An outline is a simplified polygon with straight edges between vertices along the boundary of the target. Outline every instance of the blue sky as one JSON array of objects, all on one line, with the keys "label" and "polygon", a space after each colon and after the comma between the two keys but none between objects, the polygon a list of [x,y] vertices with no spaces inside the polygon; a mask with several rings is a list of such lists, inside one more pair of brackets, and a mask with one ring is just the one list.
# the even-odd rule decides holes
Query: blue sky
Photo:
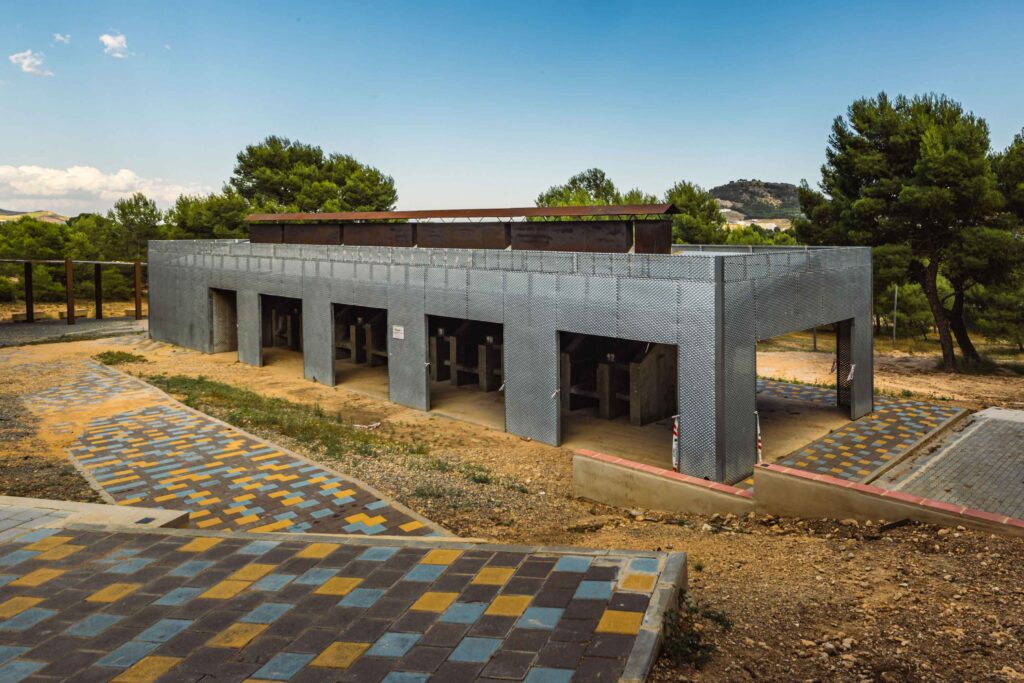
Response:
[{"label": "blue sky", "polygon": [[38,1],[0,6],[0,208],[52,208],[70,213],[107,208],[118,194],[141,188],[167,204],[179,191],[216,190],[229,177],[237,151],[269,134],[284,135],[350,154],[394,176],[402,209],[531,204],[538,192],[584,168],[600,166],[623,188],[638,187],[658,194],[681,178],[709,187],[738,178],[816,182],[831,121],[857,97],[889,93],[944,92],[989,121],[994,146],[1001,148],[1024,126],[1024,54],[1019,48],[1024,2],[605,2],[62,2]]}]

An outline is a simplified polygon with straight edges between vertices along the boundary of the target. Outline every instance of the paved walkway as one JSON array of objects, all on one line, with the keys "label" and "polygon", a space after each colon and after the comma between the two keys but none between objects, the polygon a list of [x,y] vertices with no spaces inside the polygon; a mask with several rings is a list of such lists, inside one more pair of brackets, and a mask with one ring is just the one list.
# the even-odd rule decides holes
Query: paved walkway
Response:
[{"label": "paved walkway", "polygon": [[538,683],[595,682],[644,677],[656,653],[661,616],[673,603],[685,557],[681,554],[596,552],[465,544],[451,540],[375,542],[371,539],[316,537],[300,534],[207,534],[194,530],[104,530],[73,528],[33,530],[0,542],[0,681],[49,680],[144,682],[157,681],[357,681],[361,683],[510,679]]},{"label": "paved walkway", "polygon": [[967,428],[919,466],[915,467],[903,478],[885,486],[923,497],[1017,518],[1024,518],[1024,411],[989,409],[977,413]]},{"label": "paved walkway", "polygon": [[119,317],[100,320],[80,318],[71,326],[64,320],[41,320],[31,323],[18,323],[4,322],[0,323],[0,347],[11,346],[43,342],[51,342],[73,340],[77,338],[93,338],[145,332],[148,328],[148,320],[137,321],[133,318],[123,318]]},{"label": "paved walkway", "polygon": [[[443,529],[361,483],[243,431],[188,408],[147,384],[89,360],[79,363],[72,380],[60,386],[40,391],[28,397],[28,407],[49,420],[48,430],[76,435],[68,451],[81,470],[111,503],[190,511],[192,526],[203,529],[217,529],[418,536],[445,533]],[[80,421],[66,418],[75,410],[88,412]]]},{"label": "paved walkway", "polygon": [[[812,442],[776,462],[778,464],[858,482],[870,479],[878,470],[903,456],[923,439],[941,429],[964,412],[961,408],[918,401],[901,400],[875,395],[875,412],[851,422]],[[835,389],[760,379],[756,382],[758,394],[831,406],[837,405]],[[754,485],[751,477],[734,485],[746,489]]]}]

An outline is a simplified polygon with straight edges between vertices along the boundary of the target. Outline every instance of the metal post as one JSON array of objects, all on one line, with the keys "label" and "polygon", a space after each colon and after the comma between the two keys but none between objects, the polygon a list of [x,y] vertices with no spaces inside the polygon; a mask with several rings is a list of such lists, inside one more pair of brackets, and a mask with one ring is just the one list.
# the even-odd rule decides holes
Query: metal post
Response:
[{"label": "metal post", "polygon": [[102,304],[102,268],[100,264],[94,264],[94,286],[95,316],[97,320],[103,319]]},{"label": "metal post", "polygon": [[73,263],[71,259],[65,259],[65,270],[66,292],[67,310],[66,317],[68,325],[75,325],[75,312],[74,307],[75,303],[73,290],[74,278]]},{"label": "metal post", "polygon": [[134,292],[135,314],[135,320],[142,320],[142,301],[141,297],[142,291],[142,276],[141,261],[134,261]]},{"label": "metal post", "polygon": [[897,314],[898,296],[899,286],[898,283],[895,287],[894,294],[893,322],[893,343],[894,349],[896,344],[896,322]]},{"label": "metal post", "polygon": [[812,330],[812,334],[813,352],[817,352],[818,348],[817,341],[817,327],[815,326]]},{"label": "metal post", "polygon": [[26,322],[30,323],[34,321],[34,307],[33,284],[32,278],[33,274],[32,262],[26,261],[24,264],[24,285],[26,305]]}]

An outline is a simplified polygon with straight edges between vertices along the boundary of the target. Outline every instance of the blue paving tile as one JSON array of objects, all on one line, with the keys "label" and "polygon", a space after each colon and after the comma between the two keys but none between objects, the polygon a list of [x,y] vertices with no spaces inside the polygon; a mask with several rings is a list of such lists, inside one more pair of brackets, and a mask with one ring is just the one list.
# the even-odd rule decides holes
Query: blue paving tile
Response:
[{"label": "blue paving tile", "polygon": [[279,545],[279,542],[275,541],[253,541],[239,549],[237,554],[258,556],[265,553]]},{"label": "blue paving tile", "polygon": [[77,622],[68,628],[65,633],[72,636],[90,638],[94,637],[103,633],[106,629],[115,624],[124,617],[119,615],[103,613],[97,613],[88,616]]},{"label": "blue paving tile", "polygon": [[430,674],[402,671],[393,671],[383,678],[381,683],[424,683],[429,680]]},{"label": "blue paving tile", "polygon": [[18,543],[30,544],[56,534],[61,530],[58,529],[46,528],[44,529],[37,529],[19,537],[17,540]]},{"label": "blue paving tile", "polygon": [[369,656],[392,658],[396,658],[404,656],[421,638],[421,634],[413,633],[393,633],[389,632],[382,635],[369,649],[365,654]]},{"label": "blue paving tile", "polygon": [[553,630],[564,612],[563,608],[534,607],[529,607],[520,618],[516,626],[522,629],[545,630]]},{"label": "blue paving tile", "polygon": [[458,645],[449,657],[449,661],[481,663],[487,662],[502,643],[502,640],[493,638],[465,637]]},{"label": "blue paving tile", "polygon": [[251,623],[269,624],[275,621],[295,606],[287,603],[265,603],[258,606],[239,619],[240,622]]},{"label": "blue paving tile", "polygon": [[21,655],[29,650],[29,647],[20,647],[0,645],[0,663],[4,663]]},{"label": "blue paving tile", "polygon": [[659,565],[659,561],[655,558],[634,558],[630,563],[630,571],[634,572],[649,573],[658,573],[660,568]]},{"label": "blue paving tile", "polygon": [[279,590],[296,578],[296,575],[288,574],[278,574],[274,573],[264,577],[251,586],[249,590],[255,590],[269,592],[275,592]]},{"label": "blue paving tile", "polygon": [[562,556],[557,562],[553,570],[557,572],[565,572],[582,573],[586,572],[592,562],[592,558],[579,556]]},{"label": "blue paving tile", "polygon": [[288,681],[293,677],[315,657],[311,654],[291,653],[286,652],[276,654],[261,668],[251,677],[258,679],[280,681]]},{"label": "blue paving tile", "polygon": [[425,565],[421,564],[416,566],[403,577],[403,580],[417,582],[431,582],[437,579],[445,570],[447,566],[439,565]]},{"label": "blue paving tile", "polygon": [[159,642],[133,640],[123,644],[97,661],[96,666],[115,668],[128,668],[160,646]]},{"label": "blue paving tile", "polygon": [[206,589],[198,587],[183,587],[173,589],[157,600],[152,604],[163,606],[180,606],[185,605]]},{"label": "blue paving tile", "polygon": [[37,551],[17,550],[0,557],[0,566],[13,566],[36,557],[39,553]]},{"label": "blue paving tile", "polygon": [[212,561],[198,560],[190,560],[179,565],[168,573],[168,576],[192,578],[200,573],[214,564]]},{"label": "blue paving tile", "polygon": [[391,558],[399,549],[395,547],[382,547],[369,548],[356,558],[357,560],[376,561],[385,561]]},{"label": "blue paving tile", "polygon": [[343,607],[368,608],[374,605],[377,601],[386,591],[382,589],[360,588],[355,588],[337,604]]},{"label": "blue paving tile", "polygon": [[0,623],[0,631],[24,631],[48,619],[57,613],[55,610],[39,608],[31,608],[11,617]]},{"label": "blue paving tile", "polygon": [[18,683],[31,675],[43,667],[44,663],[40,662],[19,660],[14,660],[6,663],[0,666],[0,683]]},{"label": "blue paving tile", "polygon": [[292,583],[300,585],[315,585],[319,586],[334,576],[339,572],[339,568],[332,568],[326,567],[324,568],[313,568],[308,570],[303,574],[295,579]]},{"label": "blue paving tile", "polygon": [[183,631],[189,628],[193,622],[192,620],[176,619],[171,619],[161,619],[138,635],[135,639],[140,641],[161,643],[169,641]]},{"label": "blue paving tile", "polygon": [[612,595],[613,586],[613,582],[609,581],[591,581],[585,580],[580,582],[573,596],[574,599],[597,600],[610,600]]},{"label": "blue paving tile", "polygon": [[526,677],[523,683],[569,683],[572,678],[574,671],[570,669],[566,669],[539,667],[532,667]]},{"label": "blue paving tile", "polygon": [[135,557],[117,563],[108,568],[106,572],[129,575],[134,573],[150,564],[153,560],[149,558]]},{"label": "blue paving tile", "polygon": [[455,602],[440,616],[439,621],[446,623],[471,624],[475,623],[487,608],[488,603],[473,603]]}]

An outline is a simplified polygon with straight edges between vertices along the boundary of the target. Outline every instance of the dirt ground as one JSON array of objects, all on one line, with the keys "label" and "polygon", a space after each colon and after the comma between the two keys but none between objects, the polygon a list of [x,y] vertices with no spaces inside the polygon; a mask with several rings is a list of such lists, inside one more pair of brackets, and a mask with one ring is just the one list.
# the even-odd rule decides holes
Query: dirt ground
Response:
[{"label": "dirt ground", "polygon": [[[1007,371],[997,374],[948,374],[935,371],[937,356],[892,352],[875,356],[875,387],[877,392],[900,396],[906,391],[910,391],[915,399],[945,401],[974,409],[995,406],[1020,409],[1024,407],[1024,377]],[[832,353],[806,351],[788,352],[769,351],[757,353],[758,375],[816,384],[835,383],[830,371],[832,360]]]},{"label": "dirt ground", "polygon": [[[367,394],[309,383],[288,361],[256,369],[236,363],[233,354],[208,356],[139,338],[111,339],[25,347],[0,360],[0,392],[11,398],[32,390],[17,372],[15,362],[47,363],[88,357],[107,349],[143,354],[149,362],[118,366],[131,374],[200,376],[304,404],[319,404],[324,411],[361,425],[376,423],[398,440],[428,444],[432,456],[477,464],[522,486],[517,496],[483,504],[476,497],[461,505],[407,497],[402,484],[376,472],[351,472],[460,535],[485,537],[501,542],[686,551],[689,556],[689,602],[679,613],[683,630],[670,638],[651,678],[656,681],[906,681],[1024,681],[1024,539],[999,538],[971,531],[942,529],[913,524],[891,527],[838,521],[672,516],[641,510],[618,510],[571,498],[571,450],[539,444],[479,425],[404,408]],[[881,389],[939,392],[967,405],[1012,405],[1024,397],[1024,377],[951,377],[895,364],[882,357],[877,377]],[[825,354],[759,353],[760,374],[819,382],[832,360]],[[67,462],[58,442],[39,439],[23,415],[14,430],[0,436],[0,455],[6,464],[29,451],[58,465]],[[697,661],[708,657],[700,668],[676,660]],[[302,443],[285,443],[302,453]]]}]

